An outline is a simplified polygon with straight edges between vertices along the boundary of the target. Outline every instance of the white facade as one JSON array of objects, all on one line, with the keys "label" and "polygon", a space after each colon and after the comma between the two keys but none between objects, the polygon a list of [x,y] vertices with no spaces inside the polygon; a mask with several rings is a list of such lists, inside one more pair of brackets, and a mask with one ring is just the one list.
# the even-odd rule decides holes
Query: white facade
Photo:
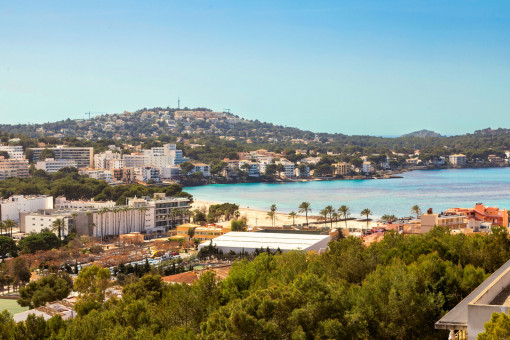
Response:
[{"label": "white facade", "polygon": [[73,160],[64,159],[56,160],[52,158],[48,158],[43,161],[37,161],[36,166],[35,164],[36,169],[44,170],[48,173],[55,173],[59,171],[60,169],[68,167],[77,167],[77,162]]},{"label": "white facade", "polygon": [[43,209],[53,209],[53,196],[30,196],[16,195],[9,198],[5,200],[0,200],[0,221],[10,220],[14,220],[15,222],[19,222],[19,213],[28,213],[37,211]]},{"label": "white facade", "polygon": [[8,154],[10,159],[24,159],[24,155],[23,148],[22,146],[16,146],[4,145],[0,145],[0,151],[6,151]]},{"label": "white facade", "polygon": [[125,155],[123,156],[124,162],[124,166],[128,168],[139,168],[144,166],[145,165],[145,161],[144,154],[132,154],[130,155]]},{"label": "white facade", "polygon": [[202,172],[203,176],[206,177],[210,177],[210,167],[208,164],[200,163],[196,163],[198,164],[194,164],[194,168],[192,169],[191,173],[200,172]]},{"label": "white facade", "polygon": [[[37,233],[41,232],[43,229],[47,229],[51,230],[53,227],[53,222],[58,219],[62,219],[64,222],[64,226],[61,230],[61,237],[65,237],[68,233],[69,221],[70,215],[66,214],[52,214],[36,213],[32,213],[25,216],[25,223],[23,232],[28,233],[34,232]],[[54,232],[58,237],[58,230],[55,230]]]},{"label": "white facade", "polygon": [[282,160],[277,162],[276,163],[276,164],[280,164],[284,166],[284,172],[282,173],[284,177],[290,178],[294,177],[294,171],[295,167],[294,163],[291,162],[286,160]]},{"label": "white facade", "polygon": [[111,171],[105,170],[88,170],[84,173],[86,174],[91,178],[93,178],[99,180],[103,180],[110,184],[114,183],[113,173]]},{"label": "white facade", "polygon": [[106,202],[84,201],[68,201],[65,196],[60,196],[55,199],[55,209],[97,209],[112,208],[115,206],[115,202],[111,201]]},{"label": "white facade", "polygon": [[166,144],[162,147],[154,147],[150,149],[144,151],[144,165],[153,167],[158,168],[162,168],[166,166],[175,166],[189,160],[183,156],[182,150],[176,150],[176,144]]},{"label": "white facade", "polygon": [[373,172],[373,168],[371,163],[369,162],[363,162],[362,169],[361,168],[362,173],[367,174],[371,173]]},{"label": "white facade", "polygon": [[181,169],[180,166],[166,166],[162,168],[161,171],[160,175],[162,179],[176,180],[180,178],[181,173]]},{"label": "white facade", "polygon": [[449,161],[452,165],[457,166],[463,165],[466,164],[466,156],[462,154],[455,154],[449,156]]},{"label": "white facade", "polygon": [[152,180],[155,182],[159,182],[161,181],[159,169],[150,167],[143,167],[141,168],[137,168],[134,170],[135,174],[135,178],[137,181],[144,182],[149,182],[147,181]]},{"label": "white facade", "polygon": [[[323,252],[326,249],[331,238],[329,235],[320,235],[281,233],[251,232],[229,232],[212,240],[212,244],[216,246],[226,254],[231,250],[237,253],[244,252],[252,253],[257,249],[265,249],[269,248],[272,251],[279,249],[283,252],[294,250],[311,251]],[[206,241],[198,246],[199,250],[210,245],[211,241]]]},{"label": "white facade", "polygon": [[94,167],[97,169],[103,169],[110,170],[110,169],[107,164],[108,159],[109,160],[120,160],[121,158],[121,154],[117,153],[115,153],[109,150],[105,152],[94,155]]}]

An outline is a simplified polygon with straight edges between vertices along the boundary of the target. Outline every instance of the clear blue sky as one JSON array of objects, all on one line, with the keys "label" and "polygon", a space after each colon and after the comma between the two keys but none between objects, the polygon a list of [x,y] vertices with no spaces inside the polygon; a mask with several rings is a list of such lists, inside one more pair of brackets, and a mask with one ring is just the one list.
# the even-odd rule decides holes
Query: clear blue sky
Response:
[{"label": "clear blue sky", "polygon": [[179,95],[182,105],[191,107],[204,106],[216,110],[230,109],[243,117],[319,131],[353,134],[396,135],[425,128],[448,134],[469,132],[486,127],[510,127],[510,1],[429,1],[296,1],[180,1],[54,1],[1,1],[0,6],[0,119],[1,123],[42,122],[71,118],[84,118],[86,111],[113,113],[153,106],[176,106]]}]

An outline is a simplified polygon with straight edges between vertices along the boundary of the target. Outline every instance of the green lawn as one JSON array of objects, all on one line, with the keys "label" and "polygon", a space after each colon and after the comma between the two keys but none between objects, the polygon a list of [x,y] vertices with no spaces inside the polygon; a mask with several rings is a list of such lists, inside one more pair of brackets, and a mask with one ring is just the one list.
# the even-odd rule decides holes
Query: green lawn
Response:
[{"label": "green lawn", "polygon": [[0,311],[2,311],[6,309],[12,314],[16,314],[25,311],[29,309],[28,307],[22,307],[18,304],[16,300],[6,299],[0,299]]}]

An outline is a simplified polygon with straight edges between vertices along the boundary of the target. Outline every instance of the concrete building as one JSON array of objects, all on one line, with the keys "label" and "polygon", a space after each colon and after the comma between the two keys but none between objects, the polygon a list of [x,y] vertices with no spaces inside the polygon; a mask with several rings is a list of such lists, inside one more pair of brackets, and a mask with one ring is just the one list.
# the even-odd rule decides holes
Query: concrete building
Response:
[{"label": "concrete building", "polygon": [[484,324],[490,320],[493,313],[509,313],[510,307],[510,259],[482,283],[458,304],[438,321],[435,324],[435,329],[450,330],[450,339],[462,339],[475,340],[480,332],[484,332]]},{"label": "concrete building", "polygon": [[52,158],[48,158],[42,161],[37,161],[36,166],[35,164],[36,169],[44,170],[48,173],[55,173],[61,169],[64,168],[68,167],[72,167],[76,168],[78,163],[74,160],[70,160],[64,159],[56,160]]},{"label": "concrete building", "polygon": [[144,154],[140,154],[132,153],[132,154],[123,156],[124,164],[125,168],[139,168],[145,166],[145,161]]},{"label": "concrete building", "polygon": [[476,203],[475,208],[452,208],[447,210],[448,214],[462,215],[467,216],[468,220],[471,219],[481,222],[488,222],[495,226],[500,226],[509,227],[509,220],[508,211],[505,209],[500,209],[497,207],[486,207],[481,203]]},{"label": "concrete building", "polygon": [[25,158],[24,156],[23,147],[21,146],[1,145],[0,146],[0,151],[4,151],[8,153],[9,157],[9,159],[18,159],[20,160]]},{"label": "concrete building", "polygon": [[202,172],[203,176],[207,178],[210,177],[210,167],[208,164],[202,163],[193,163],[194,167],[190,173],[201,172]]},{"label": "concrete building", "polygon": [[[252,253],[257,249],[265,249],[269,248],[272,252],[279,249],[283,252],[294,250],[311,251],[323,252],[326,249],[331,238],[329,235],[294,234],[288,233],[243,232],[229,232],[212,240],[212,244],[216,246],[225,253],[232,251],[239,253],[243,252]],[[199,250],[209,245],[211,241],[206,241],[198,246]]]},{"label": "concrete building", "polygon": [[373,168],[371,162],[365,161],[364,161],[362,165],[361,172],[364,174],[369,174],[373,172]]},{"label": "concrete building", "polygon": [[28,160],[24,159],[6,159],[2,156],[0,156],[0,180],[4,180],[10,177],[28,178],[29,174],[29,164]]},{"label": "concrete building", "polygon": [[[61,238],[67,235],[69,231],[70,221],[72,217],[71,212],[66,211],[46,210],[39,210],[38,212],[34,212],[26,214],[21,214],[24,218],[24,222],[20,224],[20,232],[25,233],[32,233],[30,232],[40,233],[43,229],[47,229],[51,230],[53,228],[53,224],[55,220],[60,219],[64,221],[64,226],[61,231]],[[54,232],[58,237],[58,231],[56,230]]]},{"label": "concrete building", "polygon": [[127,205],[131,207],[142,208],[140,207],[147,208],[148,214],[153,214],[152,222],[146,222],[151,224],[149,232],[165,232],[189,221],[190,200],[186,198],[176,197],[165,197],[165,195],[156,193],[152,199],[151,197],[131,198],[127,199]]},{"label": "concrete building", "polygon": [[98,209],[111,208],[115,207],[115,202],[111,201],[104,202],[88,201],[82,201],[84,200],[76,201],[71,201],[67,200],[65,196],[60,196],[55,199],[55,203],[54,205],[55,209]]},{"label": "concrete building", "polygon": [[294,173],[295,165],[294,163],[284,159],[276,162],[277,165],[281,165],[284,167],[284,171],[282,173],[281,171],[281,176],[284,177],[288,178],[292,178],[294,177]]},{"label": "concrete building", "polygon": [[466,164],[466,156],[462,154],[454,154],[449,156],[449,162],[454,166],[462,166]]},{"label": "concrete building", "polygon": [[160,175],[161,179],[172,180],[180,180],[181,170],[180,166],[166,166],[161,169],[161,171]]},{"label": "concrete building", "polygon": [[92,169],[88,169],[86,170],[81,172],[82,175],[87,175],[91,178],[93,178],[98,180],[102,180],[106,181],[109,185],[114,183],[113,173],[111,171],[99,169],[97,170]]},{"label": "concrete building", "polygon": [[111,170],[109,167],[108,161],[115,160],[121,160],[122,158],[120,153],[115,153],[110,150],[108,150],[108,151],[94,155],[94,167],[97,169],[102,169]]},{"label": "concrete building", "polygon": [[333,164],[334,170],[334,174],[338,176],[345,176],[349,173],[350,169],[350,164],[345,162],[341,162]]},{"label": "concrete building", "polygon": [[150,167],[146,166],[147,167],[136,168],[134,169],[135,179],[137,181],[143,182],[147,183],[147,182],[152,180],[153,182],[158,183],[161,181],[160,172],[161,171],[157,168]]},{"label": "concrete building", "polygon": [[161,147],[154,147],[150,149],[144,151],[144,165],[153,167],[157,168],[161,168],[167,166],[175,166],[185,162],[190,159],[183,157],[182,150],[176,150],[176,144],[166,144]]},{"label": "concrete building", "polygon": [[33,161],[37,162],[42,151],[46,149],[53,151],[55,160],[72,160],[76,161],[78,168],[93,168],[93,147],[69,147],[64,145],[60,145],[53,148],[32,148],[33,154]]},{"label": "concrete building", "polygon": [[52,196],[30,196],[17,195],[7,198],[9,199],[0,200],[0,221],[4,221],[9,219],[14,221],[19,222],[20,213],[28,213],[37,211],[41,209],[53,209],[54,205]]}]

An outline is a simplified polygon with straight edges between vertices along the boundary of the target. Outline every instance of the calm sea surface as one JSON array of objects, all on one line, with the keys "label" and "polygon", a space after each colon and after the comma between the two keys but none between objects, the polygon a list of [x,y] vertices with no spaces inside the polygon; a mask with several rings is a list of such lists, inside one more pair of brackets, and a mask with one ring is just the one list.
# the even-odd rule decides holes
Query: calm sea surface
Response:
[{"label": "calm sea surface", "polygon": [[417,203],[424,211],[428,208],[440,211],[453,207],[471,207],[479,201],[487,205],[510,208],[510,168],[487,168],[483,169],[468,169],[412,171],[403,174],[404,179],[350,180],[283,183],[277,184],[267,183],[213,185],[184,188],[188,192],[193,194],[196,200],[237,203],[243,207],[267,210],[271,204],[277,204],[278,211],[285,212],[296,211],[299,204],[304,201],[311,202],[313,215],[327,205],[332,205],[336,208],[344,204],[351,208],[352,216],[356,217],[364,208],[370,208],[375,218],[387,214],[394,214],[398,216],[409,216],[411,207]]}]

